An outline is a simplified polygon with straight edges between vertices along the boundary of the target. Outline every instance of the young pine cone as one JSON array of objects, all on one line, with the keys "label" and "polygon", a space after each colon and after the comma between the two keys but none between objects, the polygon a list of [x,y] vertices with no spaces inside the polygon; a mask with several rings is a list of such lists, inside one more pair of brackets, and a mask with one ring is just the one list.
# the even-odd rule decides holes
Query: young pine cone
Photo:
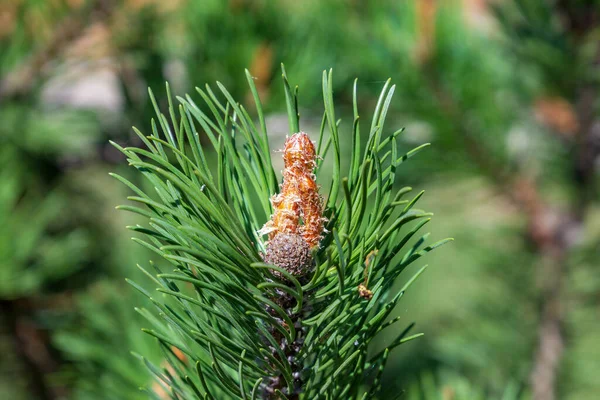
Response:
[{"label": "young pine cone", "polygon": [[293,135],[286,140],[283,155],[285,166],[283,173],[283,182],[280,193],[272,197],[271,201],[274,211],[270,221],[266,223],[260,232],[269,234],[269,240],[264,260],[285,269],[295,276],[302,276],[308,272],[312,263],[310,250],[319,245],[324,229],[324,224],[322,200],[319,194],[313,171],[315,167],[316,151],[314,145],[306,133],[302,132]]}]

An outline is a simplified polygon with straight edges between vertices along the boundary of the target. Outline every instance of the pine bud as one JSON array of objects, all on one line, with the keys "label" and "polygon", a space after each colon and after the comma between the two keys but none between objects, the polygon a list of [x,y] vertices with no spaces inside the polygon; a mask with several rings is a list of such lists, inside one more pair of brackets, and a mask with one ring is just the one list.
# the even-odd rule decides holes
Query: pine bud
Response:
[{"label": "pine bud", "polygon": [[319,194],[313,171],[315,167],[316,153],[315,147],[306,133],[302,132],[293,135],[286,140],[283,155],[285,167],[283,173],[283,182],[281,186],[281,192],[270,199],[274,210],[270,221],[261,229],[261,233],[269,235],[269,240],[264,258],[266,262],[283,268],[290,273],[296,276],[305,275],[310,269],[312,262],[311,249],[317,246],[322,237],[325,219],[322,215],[322,200]]},{"label": "pine bud", "polygon": [[271,242],[278,234],[297,234],[302,236],[310,248],[316,247],[321,239],[326,219],[323,217],[322,200],[319,194],[313,171],[315,167],[316,151],[314,145],[306,133],[301,132],[293,135],[286,140],[283,155],[285,166],[283,173],[283,181],[280,193],[270,198],[274,211],[270,221],[261,229],[261,233],[268,233]]}]

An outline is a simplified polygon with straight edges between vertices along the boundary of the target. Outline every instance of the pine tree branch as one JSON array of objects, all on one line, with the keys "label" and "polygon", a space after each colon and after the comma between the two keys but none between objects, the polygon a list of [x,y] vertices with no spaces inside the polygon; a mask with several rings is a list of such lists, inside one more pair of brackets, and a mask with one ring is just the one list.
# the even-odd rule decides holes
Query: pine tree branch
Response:
[{"label": "pine tree branch", "polygon": [[[328,201],[321,201],[313,173],[318,159],[325,156],[326,148],[315,147],[308,135],[300,132],[297,90],[292,91],[282,68],[291,137],[286,141],[284,181],[278,194],[262,109],[252,77],[247,75],[260,123],[258,127],[243,108],[219,82],[219,97],[209,85],[197,90],[206,107],[200,108],[190,96],[178,97],[180,105],[176,108],[167,89],[170,120],[160,112],[156,98],[149,94],[158,116],[148,137],[135,130],[147,149],[123,148],[113,143],[150,182],[154,190],[147,193],[124,178],[114,176],[136,193],[128,199],[142,205],[121,207],[148,218],[148,225],[129,227],[143,236],[134,240],[158,254],[175,269],[172,273],[146,272],[163,297],[155,297],[136,283],[130,283],[158,308],[157,315],[141,310],[153,327],[145,331],[167,348],[178,348],[189,360],[184,366],[167,356],[172,370],[165,370],[140,357],[172,398],[247,398],[248,392],[255,398],[373,398],[379,389],[379,377],[371,388],[372,374],[382,371],[390,351],[418,335],[407,336],[410,326],[388,345],[388,350],[371,356],[369,346],[383,328],[397,327],[398,319],[386,324],[394,308],[424,267],[398,291],[393,282],[405,268],[449,240],[443,240],[422,248],[429,234],[410,240],[428,219],[404,233],[403,226],[432,215],[412,208],[423,193],[406,202],[400,199],[412,189],[404,188],[393,194],[397,166],[419,152],[425,145],[399,156],[396,134],[382,140],[384,123],[395,87],[386,81],[373,116],[367,142],[363,149],[358,122],[352,126],[352,161],[348,178],[342,178],[338,126],[333,103],[332,71],[324,72],[322,81],[325,115],[317,143],[322,143],[328,126],[335,160]],[[199,134],[207,135],[218,165],[210,167]],[[359,121],[354,87],[354,121]]]}]

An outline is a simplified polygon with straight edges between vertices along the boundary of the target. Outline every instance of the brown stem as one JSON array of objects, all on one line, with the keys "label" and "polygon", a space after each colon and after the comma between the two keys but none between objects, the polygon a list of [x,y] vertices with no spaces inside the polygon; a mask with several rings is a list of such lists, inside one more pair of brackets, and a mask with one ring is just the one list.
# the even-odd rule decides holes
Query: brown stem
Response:
[{"label": "brown stem", "polygon": [[[284,335],[275,329],[270,330],[273,337],[278,344],[287,360],[282,360],[284,363],[289,362],[291,367],[293,382],[291,393],[288,391],[286,381],[282,373],[269,378],[269,380],[265,386],[265,393],[264,398],[267,400],[280,400],[280,396],[277,395],[276,390],[281,391],[290,400],[297,400],[302,389],[302,363],[298,359],[298,355],[303,344],[304,337],[304,333],[301,322],[302,310],[298,313],[293,313],[293,309],[296,305],[296,300],[289,294],[279,290],[277,299],[273,299],[289,316],[294,326],[296,332],[296,336],[292,343],[288,343]],[[272,348],[273,355],[278,358],[278,353]],[[276,314],[273,310],[269,310],[274,317],[278,318]]]},{"label": "brown stem", "polygon": [[532,392],[532,398],[538,400],[554,400],[556,396],[555,391],[557,377],[565,345],[563,323],[563,312],[561,302],[561,295],[564,278],[566,271],[565,255],[561,248],[547,251],[547,255],[542,261],[538,273],[547,279],[542,284],[542,297],[541,317],[538,329],[538,346],[534,358],[531,376]]}]

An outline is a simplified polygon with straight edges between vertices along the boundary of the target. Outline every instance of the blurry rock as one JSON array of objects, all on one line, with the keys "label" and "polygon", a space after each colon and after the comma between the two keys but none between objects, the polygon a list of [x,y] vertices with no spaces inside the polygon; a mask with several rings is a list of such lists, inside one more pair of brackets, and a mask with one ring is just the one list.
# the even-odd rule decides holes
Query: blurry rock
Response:
[{"label": "blurry rock", "polygon": [[42,101],[48,105],[90,109],[99,111],[120,112],[124,105],[124,98],[122,94],[118,77],[109,60],[98,64],[81,63],[68,66],[65,71],[49,80],[42,92]]}]

